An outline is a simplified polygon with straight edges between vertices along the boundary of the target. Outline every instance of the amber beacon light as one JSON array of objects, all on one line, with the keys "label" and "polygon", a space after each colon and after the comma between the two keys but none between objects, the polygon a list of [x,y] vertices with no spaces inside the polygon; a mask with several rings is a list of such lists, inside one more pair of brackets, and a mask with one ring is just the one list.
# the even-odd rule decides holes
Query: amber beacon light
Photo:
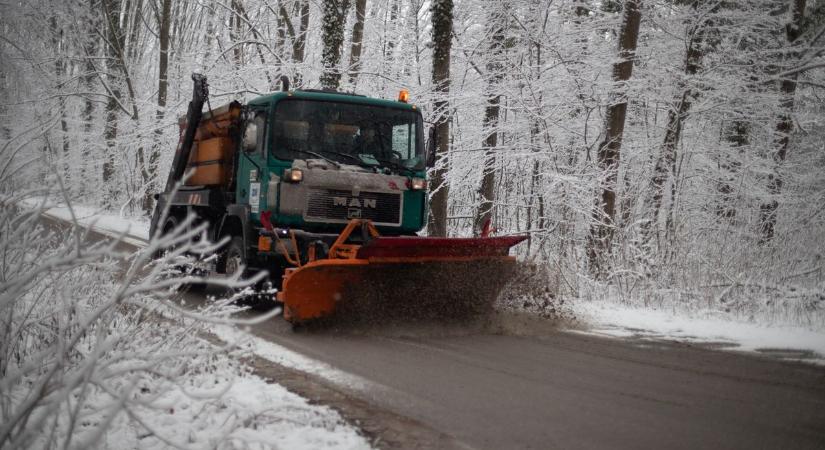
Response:
[{"label": "amber beacon light", "polygon": [[401,89],[398,95],[398,100],[399,102],[408,103],[409,99],[409,94],[408,90],[404,89]]}]

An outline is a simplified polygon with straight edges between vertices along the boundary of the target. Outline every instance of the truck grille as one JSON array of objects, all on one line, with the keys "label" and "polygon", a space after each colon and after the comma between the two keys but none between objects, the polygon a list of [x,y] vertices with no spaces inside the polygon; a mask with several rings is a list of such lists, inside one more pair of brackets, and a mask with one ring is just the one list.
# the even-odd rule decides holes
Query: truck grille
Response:
[{"label": "truck grille", "polygon": [[378,225],[400,225],[401,221],[402,197],[401,193],[360,192],[359,196],[353,196],[351,191],[330,189],[309,189],[304,217],[306,221],[345,222],[355,218],[369,219]]}]

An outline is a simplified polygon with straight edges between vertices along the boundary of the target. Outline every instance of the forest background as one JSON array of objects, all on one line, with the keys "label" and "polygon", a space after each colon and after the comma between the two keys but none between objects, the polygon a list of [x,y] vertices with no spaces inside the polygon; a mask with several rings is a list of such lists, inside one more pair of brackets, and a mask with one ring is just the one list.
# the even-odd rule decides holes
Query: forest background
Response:
[{"label": "forest background", "polygon": [[35,187],[58,175],[72,200],[129,216],[150,215],[153,196],[167,172],[191,90],[191,72],[209,76],[212,107],[280,89],[280,76],[287,75],[295,88],[329,88],[391,99],[406,88],[440,138],[437,163],[431,174],[431,234],[473,235],[488,218],[499,233],[528,233],[531,239],[518,250],[522,259],[540,265],[558,297],[609,298],[648,305],[697,306],[784,321],[824,324],[825,180],[819,175],[825,165],[825,35],[825,3],[821,0],[624,0],[216,0],[43,0],[0,3],[0,138],[3,193]]}]

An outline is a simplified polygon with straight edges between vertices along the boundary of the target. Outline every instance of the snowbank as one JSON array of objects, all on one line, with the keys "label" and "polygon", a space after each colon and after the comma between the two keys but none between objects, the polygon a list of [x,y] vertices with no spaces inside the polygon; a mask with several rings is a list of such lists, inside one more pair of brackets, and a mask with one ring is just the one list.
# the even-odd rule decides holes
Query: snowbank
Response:
[{"label": "snowbank", "polygon": [[583,332],[607,336],[674,340],[684,342],[718,344],[722,348],[740,351],[770,352],[793,351],[788,353],[813,353],[817,355],[805,355],[813,362],[825,364],[825,332],[812,330],[801,327],[779,326],[764,326],[753,323],[736,322],[726,318],[714,317],[710,314],[703,318],[700,312],[695,316],[669,311],[635,307],[605,301],[575,302],[573,306],[576,316],[581,320],[590,325],[590,329]]},{"label": "snowbank", "polygon": [[[107,435],[107,443],[114,448],[166,449],[173,445],[185,448],[367,449],[371,448],[367,441],[342,420],[339,414],[328,407],[309,404],[307,400],[289,391],[277,384],[269,383],[250,373],[233,379],[208,379],[204,376],[194,382],[205,386],[212,385],[212,391],[226,389],[218,398],[197,398],[197,388],[175,389],[152,401],[155,414],[145,416],[145,426],[154,432],[141,434],[125,416],[118,420]],[[214,393],[206,393],[206,397],[211,397]]]},{"label": "snowbank", "polygon": [[112,237],[118,237],[123,236],[123,240],[128,243],[140,247],[145,246],[149,238],[149,222],[146,218],[122,217],[116,214],[104,212],[97,208],[81,205],[74,205],[70,208],[64,204],[47,203],[43,198],[27,198],[18,203],[30,208],[44,208],[43,215],[52,218],[72,223],[74,217],[79,224],[102,234]]},{"label": "snowbank", "polygon": [[[75,250],[71,240],[47,227],[34,226],[43,210],[57,220],[77,221],[81,225],[112,236],[126,235],[139,247],[146,246],[146,223],[104,215],[91,208],[44,205],[43,201],[29,200],[20,208],[4,210],[4,220],[18,227],[4,236],[3,247],[8,260],[4,313],[15,320],[5,325],[11,335],[24,337],[1,343],[2,354],[8,355],[0,382],[0,398],[3,409],[0,434],[13,447],[40,448],[206,448],[371,449],[370,442],[328,406],[310,404],[306,399],[255,375],[239,358],[246,355],[242,335],[227,318],[238,309],[229,302],[214,302],[202,309],[181,315],[174,305],[174,288],[165,289],[163,270],[171,260],[153,260],[146,249],[133,252],[112,252],[108,247],[89,244]],[[216,321],[223,324],[228,345],[218,347],[198,336],[209,332]],[[281,348],[269,348],[268,357],[276,358]]]}]

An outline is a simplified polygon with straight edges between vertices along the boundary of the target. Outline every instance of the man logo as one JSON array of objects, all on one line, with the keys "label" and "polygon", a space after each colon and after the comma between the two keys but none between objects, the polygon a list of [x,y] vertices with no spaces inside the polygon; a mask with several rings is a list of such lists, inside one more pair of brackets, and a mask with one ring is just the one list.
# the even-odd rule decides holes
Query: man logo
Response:
[{"label": "man logo", "polygon": [[336,197],[332,197],[333,201],[333,206],[342,206],[350,208],[366,208],[375,209],[378,202],[374,199],[365,199],[351,198],[335,196]]}]

